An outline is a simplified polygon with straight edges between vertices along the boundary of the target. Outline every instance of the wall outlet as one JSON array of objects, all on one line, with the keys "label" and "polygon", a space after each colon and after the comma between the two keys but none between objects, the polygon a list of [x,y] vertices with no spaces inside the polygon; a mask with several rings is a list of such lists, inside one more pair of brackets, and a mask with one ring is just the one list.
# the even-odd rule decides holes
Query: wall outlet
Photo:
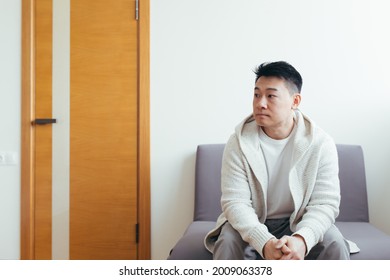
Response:
[{"label": "wall outlet", "polygon": [[0,165],[16,165],[18,161],[17,158],[17,154],[16,152],[4,151],[0,151]]}]

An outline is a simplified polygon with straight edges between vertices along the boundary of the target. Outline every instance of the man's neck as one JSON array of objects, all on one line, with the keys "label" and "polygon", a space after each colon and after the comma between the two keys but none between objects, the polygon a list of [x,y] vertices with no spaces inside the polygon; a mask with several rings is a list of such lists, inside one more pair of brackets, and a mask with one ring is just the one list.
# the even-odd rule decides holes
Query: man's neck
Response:
[{"label": "man's neck", "polygon": [[294,127],[294,120],[295,119],[291,118],[288,123],[280,127],[274,128],[268,128],[262,127],[263,131],[271,138],[277,140],[281,140],[287,138],[290,134]]}]

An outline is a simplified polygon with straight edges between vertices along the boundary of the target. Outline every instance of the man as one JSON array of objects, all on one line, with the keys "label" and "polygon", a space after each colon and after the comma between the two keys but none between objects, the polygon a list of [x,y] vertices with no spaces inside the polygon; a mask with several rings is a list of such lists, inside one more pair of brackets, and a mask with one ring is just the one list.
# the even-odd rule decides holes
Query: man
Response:
[{"label": "man", "polygon": [[247,118],[238,126],[226,145],[222,162],[221,183],[222,194],[221,203],[223,212],[218,219],[216,228],[209,233],[205,240],[206,247],[213,253],[214,259],[265,259],[269,260],[302,259],[349,259],[349,247],[334,223],[339,212],[340,194],[338,174],[338,160],[335,142],[309,118],[298,110],[301,100],[302,78],[298,71],[288,63],[280,61],[271,63],[263,63],[255,71],[256,77],[253,100],[253,114]]}]

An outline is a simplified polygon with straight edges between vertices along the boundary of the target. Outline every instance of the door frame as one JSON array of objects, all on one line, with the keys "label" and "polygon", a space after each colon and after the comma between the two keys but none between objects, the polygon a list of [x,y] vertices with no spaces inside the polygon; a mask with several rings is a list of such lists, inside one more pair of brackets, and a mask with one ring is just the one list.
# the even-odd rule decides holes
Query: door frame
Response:
[{"label": "door frame", "polygon": [[[34,182],[34,130],[31,122],[35,119],[34,105],[35,95],[35,58],[34,25],[35,21],[34,14],[35,0],[22,0],[22,44],[21,57],[22,61],[21,104],[21,218],[20,259],[35,259],[34,228],[34,215],[35,211],[34,198],[35,187]],[[139,71],[138,82],[138,157],[137,161],[138,171],[138,222],[139,226],[138,247],[138,259],[145,260],[151,259],[150,196],[150,38],[150,0],[139,0],[138,67]]]}]

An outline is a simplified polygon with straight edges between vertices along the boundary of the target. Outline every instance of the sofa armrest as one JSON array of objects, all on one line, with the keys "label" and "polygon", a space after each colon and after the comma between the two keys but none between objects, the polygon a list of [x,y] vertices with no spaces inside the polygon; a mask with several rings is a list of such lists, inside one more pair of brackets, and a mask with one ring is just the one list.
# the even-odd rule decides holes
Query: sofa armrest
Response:
[{"label": "sofa armrest", "polygon": [[214,228],[216,221],[194,221],[189,225],[184,234],[176,244],[168,256],[168,260],[212,260],[212,254],[205,248],[204,243],[204,239],[207,233]]}]

